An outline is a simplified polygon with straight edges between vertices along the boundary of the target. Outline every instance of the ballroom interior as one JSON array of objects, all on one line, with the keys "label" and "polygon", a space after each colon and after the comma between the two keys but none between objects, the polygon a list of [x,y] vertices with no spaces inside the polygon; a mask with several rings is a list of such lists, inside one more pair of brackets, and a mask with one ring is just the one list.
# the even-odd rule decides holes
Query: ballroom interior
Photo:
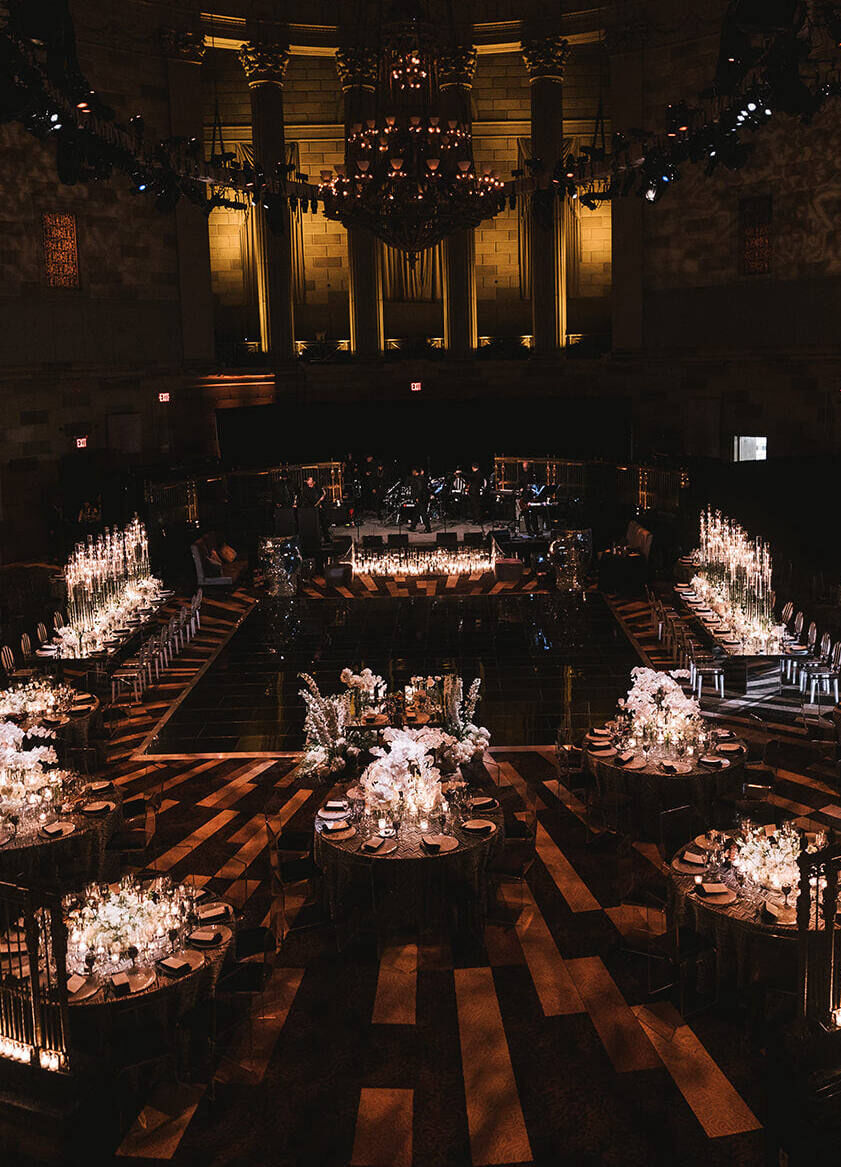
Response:
[{"label": "ballroom interior", "polygon": [[832,526],[841,430],[841,4],[812,0],[624,0],[576,7],[553,0],[229,0],[211,12],[190,0],[0,0],[0,305],[0,1153],[11,1164],[333,1167],[726,1167],[831,1167],[841,1139],[841,556]]}]

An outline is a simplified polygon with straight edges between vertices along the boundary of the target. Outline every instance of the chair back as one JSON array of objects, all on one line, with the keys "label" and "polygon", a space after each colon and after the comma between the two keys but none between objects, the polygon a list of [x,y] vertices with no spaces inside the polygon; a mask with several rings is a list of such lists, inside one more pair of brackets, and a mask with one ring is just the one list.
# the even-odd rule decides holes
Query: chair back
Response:
[{"label": "chair back", "polygon": [[55,611],[53,615],[53,624],[55,629],[58,630],[64,627],[65,622],[62,613],[59,611]]},{"label": "chair back", "polygon": [[794,635],[799,639],[802,632],[805,619],[803,611],[801,609],[795,617],[794,626]]},{"label": "chair back", "polygon": [[788,601],[783,607],[781,617],[782,622],[786,627],[790,622],[794,613],[794,606],[792,601]]},{"label": "chair back", "polygon": [[830,656],[831,646],[831,636],[829,632],[825,632],[821,638],[820,647],[820,656],[822,660],[828,660]]},{"label": "chair back", "polygon": [[660,811],[660,840],[662,856],[666,862],[670,862],[676,853],[694,838],[698,827],[696,811],[689,804]]},{"label": "chair back", "polygon": [[38,622],[36,629],[36,634],[39,644],[42,645],[47,641],[48,637],[46,626],[43,622]]},{"label": "chair back", "polygon": [[832,651],[831,664],[831,668],[833,672],[838,672],[841,668],[841,638],[836,643]]},{"label": "chair back", "polygon": [[817,639],[817,624],[813,621],[808,625],[807,640],[807,645],[810,651],[814,650]]},{"label": "chair back", "polygon": [[26,658],[32,655],[31,641],[28,633],[23,633],[21,636],[21,652],[23,657]]},{"label": "chair back", "polygon": [[203,591],[201,587],[199,587],[196,592],[194,597],[195,601],[195,607],[200,610],[203,600]]},{"label": "chair back", "polygon": [[15,665],[14,656],[11,648],[7,645],[3,645],[0,649],[0,663],[7,674],[11,675],[15,670]]},{"label": "chair back", "polygon": [[742,789],[742,794],[743,798],[749,801],[762,802],[769,798],[773,792],[773,788],[769,785],[753,783],[744,783]]}]

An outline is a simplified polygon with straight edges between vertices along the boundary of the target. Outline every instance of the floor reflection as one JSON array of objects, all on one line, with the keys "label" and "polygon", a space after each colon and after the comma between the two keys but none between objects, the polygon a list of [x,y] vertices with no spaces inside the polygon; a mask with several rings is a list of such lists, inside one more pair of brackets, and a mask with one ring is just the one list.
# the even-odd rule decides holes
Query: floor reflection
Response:
[{"label": "floor reflection", "polygon": [[413,675],[456,670],[467,680],[482,676],[481,722],[491,729],[494,745],[547,744],[553,742],[566,707],[574,729],[609,716],[628,685],[628,672],[639,661],[599,594],[582,597],[535,595],[351,600],[265,600],[256,607],[161,731],[149,750],[154,753],[287,751],[302,746],[303,705],[298,695],[300,671],[311,671],[325,692],[338,691],[341,668],[369,666],[397,686]]}]

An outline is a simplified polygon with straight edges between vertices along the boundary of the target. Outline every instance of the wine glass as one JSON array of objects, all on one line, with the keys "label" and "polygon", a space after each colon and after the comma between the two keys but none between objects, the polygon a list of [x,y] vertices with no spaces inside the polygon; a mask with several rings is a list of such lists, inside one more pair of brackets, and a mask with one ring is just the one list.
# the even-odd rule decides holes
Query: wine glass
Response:
[{"label": "wine glass", "polygon": [[788,898],[792,890],[792,885],[789,883],[782,885],[781,889],[784,895],[784,907],[787,909],[789,906],[788,902]]}]

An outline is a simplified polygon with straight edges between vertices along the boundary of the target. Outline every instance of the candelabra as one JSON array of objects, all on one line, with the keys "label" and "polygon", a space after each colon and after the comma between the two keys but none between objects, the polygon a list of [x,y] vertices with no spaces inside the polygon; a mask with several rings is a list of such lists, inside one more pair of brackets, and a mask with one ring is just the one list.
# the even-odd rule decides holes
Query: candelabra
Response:
[{"label": "candelabra", "polygon": [[358,548],[354,545],[352,556],[352,572],[357,575],[388,576],[455,575],[490,572],[495,569],[495,548],[489,552],[481,548],[426,546],[413,546],[398,548]]}]

